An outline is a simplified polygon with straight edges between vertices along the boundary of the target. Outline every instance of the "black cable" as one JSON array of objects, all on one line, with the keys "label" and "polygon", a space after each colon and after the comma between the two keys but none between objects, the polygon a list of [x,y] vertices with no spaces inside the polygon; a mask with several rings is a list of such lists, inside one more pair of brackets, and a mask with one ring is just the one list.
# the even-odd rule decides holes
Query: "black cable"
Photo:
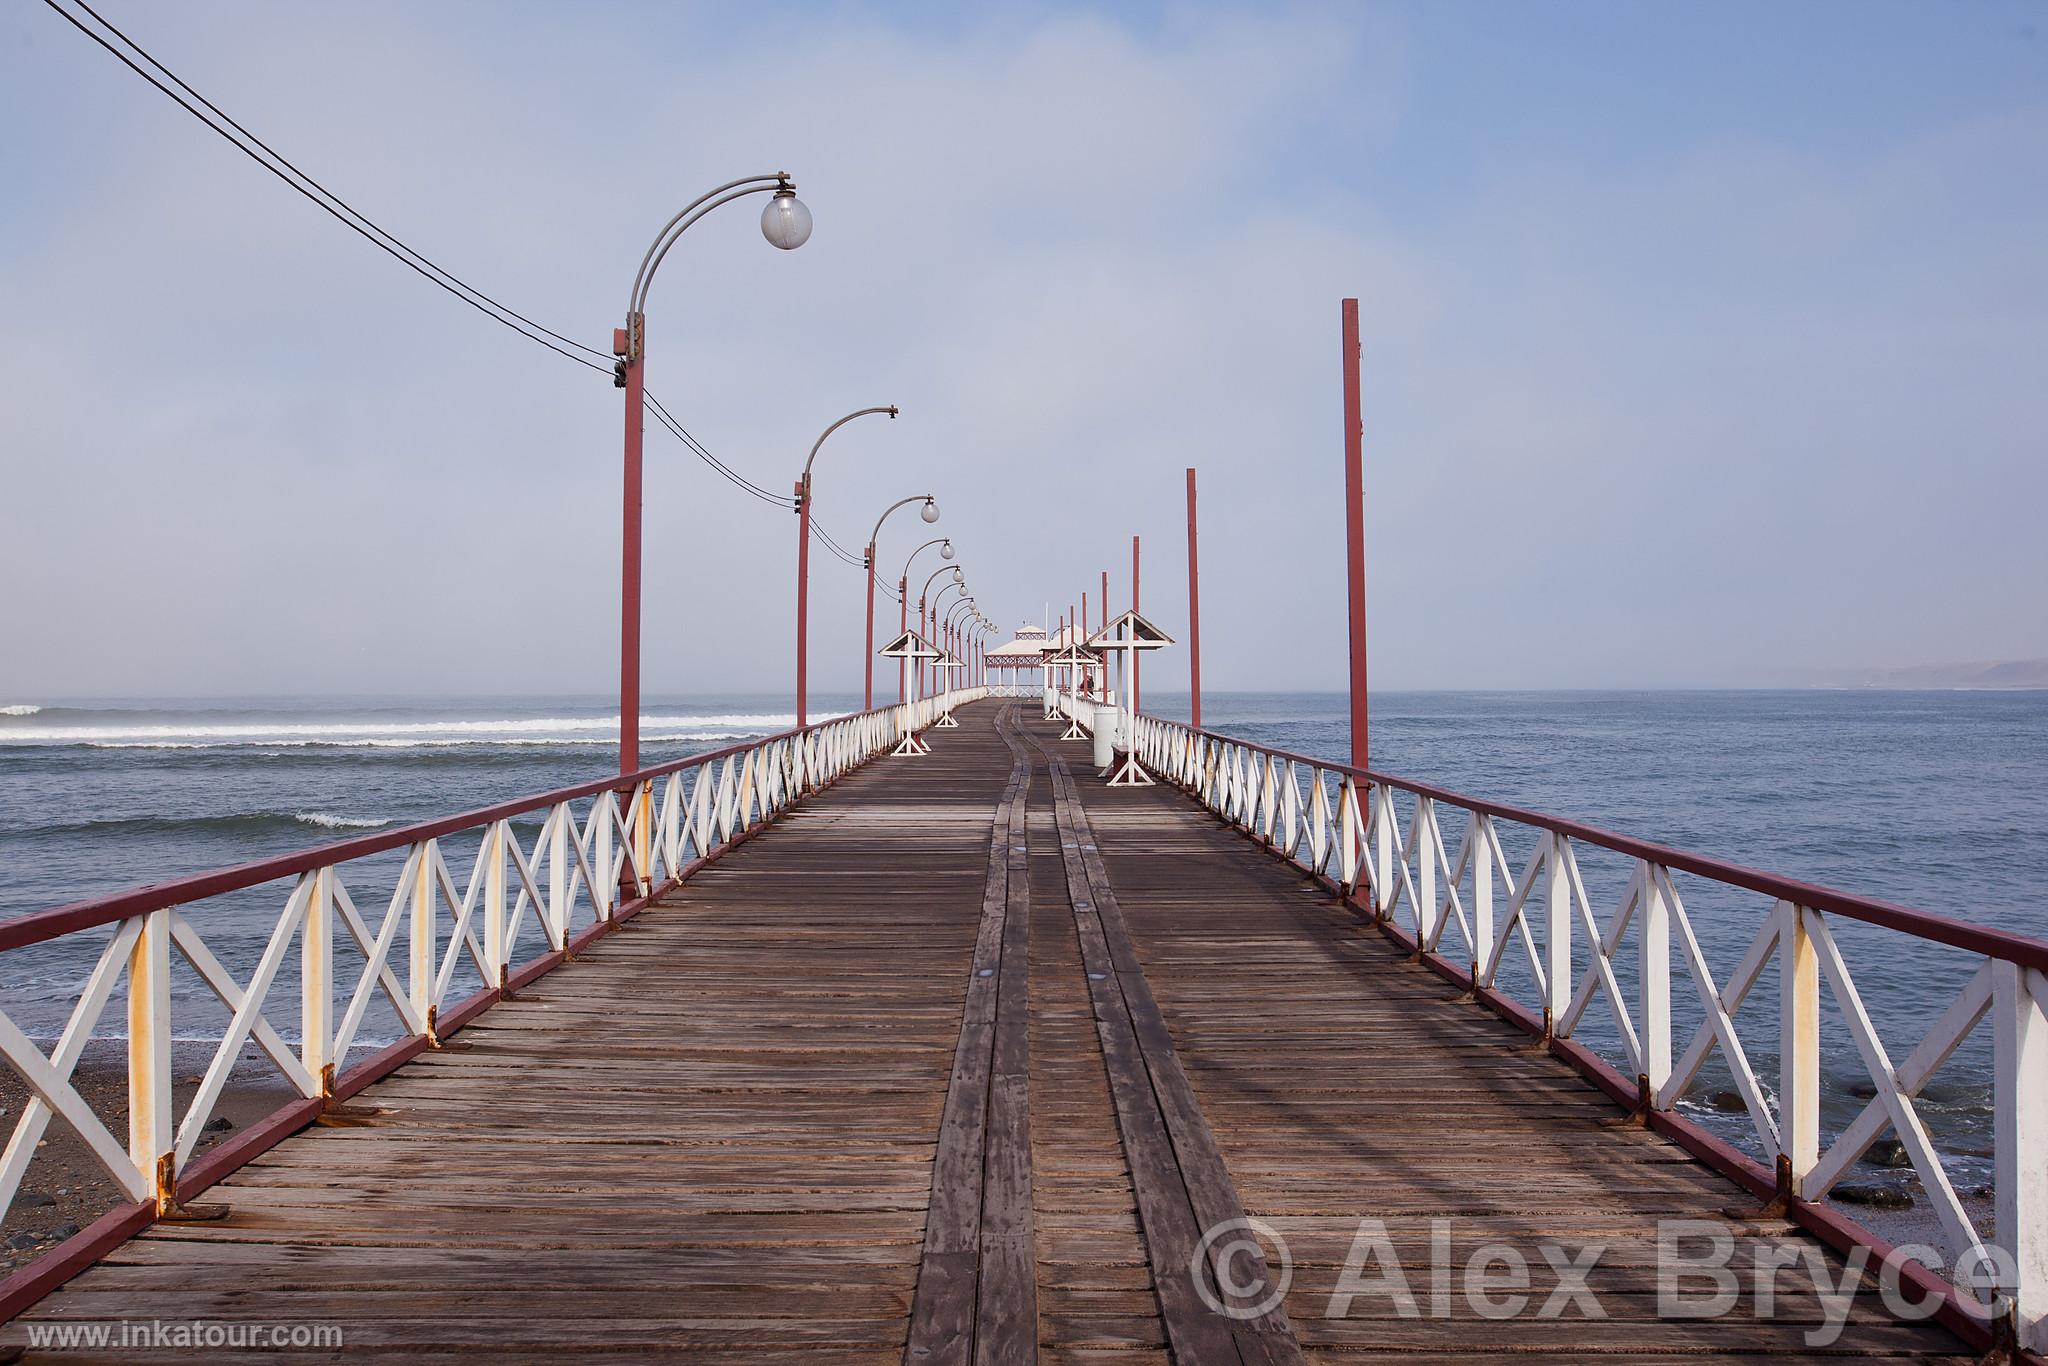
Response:
[{"label": "black cable", "polygon": [[857,556],[846,550],[828,535],[813,515],[810,528],[826,546],[835,554],[850,565],[866,569],[866,561],[864,556]]},{"label": "black cable", "polygon": [[736,487],[763,501],[782,506],[784,501],[748,482],[722,463],[675,422],[658,403],[651,403],[658,421],[680,440],[692,453],[697,455]]},{"label": "black cable", "polygon": [[[250,159],[345,226],[428,281],[520,335],[576,363],[608,375],[614,373],[611,364],[600,364],[573,353],[525,328],[530,327],[593,354],[602,356],[606,354],[576,343],[530,321],[464,285],[448,283],[456,278],[450,275],[446,281],[417,263],[347,216],[320,196],[328,193],[322,188],[319,195],[300,184],[283,170],[267,161],[225,129],[212,121],[168,86],[137,64],[112,44],[88,27],[54,0],[44,0],[45,4],[78,30],[96,43],[153,86]],[[188,86],[117,29],[92,11],[79,0],[80,5],[99,22],[117,35],[145,59],[162,71],[181,87],[190,90]],[[260,146],[264,145],[252,135],[247,135]],[[194,91],[194,98],[200,99],[201,103],[207,102]],[[233,120],[222,114],[221,118],[232,124]],[[355,214],[354,210],[343,205],[349,214]],[[408,248],[403,249],[413,256],[419,256]],[[290,166],[280,155],[277,160]],[[318,185],[307,177],[308,184]],[[382,233],[383,229],[375,229],[375,233]],[[418,261],[426,261],[425,257],[418,257]],[[440,267],[432,267],[432,271],[439,271]],[[369,219],[363,218],[362,223],[369,223]],[[294,173],[304,175],[292,167]],[[334,203],[341,204],[337,198]],[[239,124],[233,125],[240,130]],[[207,103],[209,109],[214,107]]]},{"label": "black cable", "polygon": [[531,319],[472,286],[424,256],[342,199],[189,85],[83,0],[72,0],[84,11],[162,74],[264,152],[390,244],[460,289],[533,329],[608,363],[613,359],[609,353],[588,347]]},{"label": "black cable", "polygon": [[[227,126],[223,128],[54,0],[43,0],[49,8],[243,154],[334,219],[423,278],[521,336],[583,366],[607,374],[615,373],[608,353],[587,346],[538,323],[461,280],[375,223],[211,102],[83,0],[72,0],[85,13]],[[783,507],[787,500],[747,479],[720,460],[672,416],[653,394],[642,394],[660,421],[699,458],[737,488],[763,501]],[[813,520],[813,529],[827,549],[852,566],[866,568],[865,558],[846,551]],[[549,338],[604,360],[602,365],[553,344]],[[228,131],[228,127],[247,139],[246,144]],[[249,143],[276,162],[263,159]]]},{"label": "black cable", "polygon": [[[715,456],[707,447],[684,428],[653,395],[643,393],[646,402],[660,423],[685,444],[688,449],[736,487],[767,503],[783,507],[790,507],[790,497],[777,495],[747,479]],[[853,567],[866,569],[865,556],[845,550],[821,525],[814,516],[811,528],[828,550]]]},{"label": "black cable", "polygon": [[750,481],[720,460],[705,446],[682,426],[654,396],[643,392],[643,396],[656,412],[659,419],[702,460],[709,464],[737,486],[763,500],[785,506],[789,503],[788,499]]}]

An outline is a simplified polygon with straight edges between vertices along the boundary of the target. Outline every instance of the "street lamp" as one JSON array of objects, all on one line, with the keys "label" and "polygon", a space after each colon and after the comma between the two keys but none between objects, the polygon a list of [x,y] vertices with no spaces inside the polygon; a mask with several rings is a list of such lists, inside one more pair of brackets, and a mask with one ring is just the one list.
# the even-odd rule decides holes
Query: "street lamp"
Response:
[{"label": "street lamp", "polygon": [[949,643],[948,649],[955,653],[956,657],[964,652],[966,648],[962,624],[973,615],[973,598],[964,596],[948,612],[946,624],[946,631]]},{"label": "street lamp", "polygon": [[795,507],[800,525],[798,560],[796,670],[796,724],[801,729],[807,722],[807,593],[811,492],[811,470],[819,450],[827,438],[840,427],[861,416],[885,414],[893,420],[899,414],[896,405],[861,408],[831,423],[814,443],[801,474],[795,485]]},{"label": "street lamp", "polygon": [[[926,608],[927,596],[932,584],[940,575],[949,572],[943,565],[929,577],[919,594],[920,614],[919,632],[924,633],[927,629],[927,617]],[[964,584],[964,575],[960,567],[956,567],[951,570],[954,583],[947,585]],[[920,664],[920,697],[924,695],[922,683],[923,668]],[[947,590],[942,587],[940,594]]]},{"label": "street lamp", "polygon": [[[907,587],[907,576],[911,565],[923,551],[935,545],[941,546],[941,558],[951,561],[955,553],[949,538],[941,537],[922,543],[907,559],[899,578],[900,630],[908,630],[907,615],[908,598]],[[908,661],[899,659],[899,703],[908,702]],[[924,628],[921,602],[920,632]],[[920,681],[922,676],[922,660],[919,664]]]},{"label": "street lamp", "polygon": [[762,233],[772,245],[787,251],[801,246],[811,233],[811,214],[798,198],[788,172],[745,177],[713,189],[672,217],[649,246],[633,283],[625,327],[614,331],[615,385],[625,390],[621,623],[620,772],[627,775],[638,769],[642,554],[642,448],[644,413],[644,303],[656,271],[681,234],[711,211],[734,200],[756,193],[772,194],[762,217]]},{"label": "street lamp", "polygon": [[944,639],[944,628],[941,609],[941,603],[945,593],[949,591],[960,590],[963,601],[966,596],[964,575],[956,570],[951,580],[941,585],[937,593],[932,596],[932,605],[930,617],[932,630],[941,648],[948,648]]},{"label": "street lamp", "polygon": [[[905,498],[890,506],[878,520],[866,546],[865,561],[867,583],[864,710],[873,710],[872,686],[876,546],[881,526],[893,512],[909,504],[922,500],[924,505],[920,512],[921,519],[927,524],[936,523],[940,514],[931,494]],[[947,556],[951,553],[948,543]]]}]

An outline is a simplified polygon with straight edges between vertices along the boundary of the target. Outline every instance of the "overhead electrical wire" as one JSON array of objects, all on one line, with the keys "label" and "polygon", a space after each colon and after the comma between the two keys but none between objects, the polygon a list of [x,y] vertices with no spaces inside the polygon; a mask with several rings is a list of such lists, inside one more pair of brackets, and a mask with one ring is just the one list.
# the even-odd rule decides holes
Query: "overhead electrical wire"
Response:
[{"label": "overhead electrical wire", "polygon": [[[55,0],[44,0],[45,5],[243,154],[347,228],[434,285],[521,336],[586,368],[612,376],[611,355],[552,330],[468,284],[368,218],[214,104],[83,0],[71,2],[165,79],[161,80]],[[769,503],[786,507],[786,499],[754,483],[724,463],[677,421],[652,394],[644,398],[659,420],[695,455],[740,490]],[[848,553],[813,520],[813,528],[826,546],[848,564],[865,568],[865,558]],[[181,90],[207,112],[177,93]],[[600,358],[594,362],[575,351]]]},{"label": "overhead electrical wire", "polygon": [[[453,276],[377,226],[305,174],[208,101],[81,0],[72,1],[151,66],[230,126],[223,127],[56,1],[43,0],[48,7],[243,154],[316,206],[423,278],[520,335],[583,366],[608,374],[613,372],[608,356],[529,320]],[[597,363],[557,345],[558,341],[604,359],[606,363]]]},{"label": "overhead electrical wire", "polygon": [[761,500],[778,505],[787,505],[787,498],[777,495],[745,478],[716,457],[696,438],[684,428],[652,394],[644,394],[645,400],[661,424],[665,426],[695,454],[738,488]]}]

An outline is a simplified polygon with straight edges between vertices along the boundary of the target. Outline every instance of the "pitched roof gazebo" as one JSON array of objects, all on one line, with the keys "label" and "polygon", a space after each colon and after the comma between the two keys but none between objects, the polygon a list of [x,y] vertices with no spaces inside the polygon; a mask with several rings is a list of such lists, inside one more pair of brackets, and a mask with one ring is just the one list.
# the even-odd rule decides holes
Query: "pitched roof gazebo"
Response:
[{"label": "pitched roof gazebo", "polygon": [[1090,665],[1099,665],[1101,661],[1093,651],[1077,640],[1072,640],[1046,658],[1047,666],[1063,667],[1067,674],[1068,713],[1069,724],[1059,739],[1087,739],[1089,733],[1080,720],[1078,711],[1079,683],[1083,669]]},{"label": "pitched roof gazebo", "polygon": [[1049,644],[1045,629],[1028,622],[1018,628],[1014,638],[1000,646],[989,649],[984,656],[985,666],[1012,688],[1022,686],[1017,674],[1023,670],[1043,668]]},{"label": "pitched roof gazebo", "polygon": [[[963,661],[947,650],[931,663],[931,667],[937,680],[936,689],[937,695],[944,697],[951,689],[951,683],[939,676],[949,670],[954,671],[956,680],[958,671],[965,667]],[[952,706],[948,705],[938,720],[933,723],[933,728],[957,728],[959,724],[951,714]]]},{"label": "pitched roof gazebo", "polygon": [[[906,630],[877,651],[881,656],[909,660],[932,660],[944,657],[944,652],[935,648],[915,630]],[[913,726],[906,722],[903,736],[896,748],[891,751],[892,756],[916,756],[930,753],[929,747],[922,742]]]},{"label": "pitched roof gazebo", "polygon": [[[1110,621],[1088,641],[1088,648],[1096,652],[1127,651],[1125,677],[1127,683],[1139,651],[1163,648],[1175,643],[1159,628],[1132,608]],[[1111,786],[1151,785],[1153,781],[1140,765],[1136,756],[1135,720],[1129,702],[1130,688],[1124,688],[1122,733],[1127,748],[1124,758],[1108,780]]]}]

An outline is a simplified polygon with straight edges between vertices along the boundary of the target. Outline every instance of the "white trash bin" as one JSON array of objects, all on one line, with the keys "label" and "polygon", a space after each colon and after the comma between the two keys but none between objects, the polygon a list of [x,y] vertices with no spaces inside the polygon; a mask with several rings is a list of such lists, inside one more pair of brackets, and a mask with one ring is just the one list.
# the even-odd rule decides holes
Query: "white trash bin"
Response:
[{"label": "white trash bin", "polygon": [[1091,726],[1093,745],[1093,757],[1096,768],[1100,771],[1107,771],[1113,763],[1121,717],[1120,708],[1097,704],[1093,708],[1093,717]]}]

